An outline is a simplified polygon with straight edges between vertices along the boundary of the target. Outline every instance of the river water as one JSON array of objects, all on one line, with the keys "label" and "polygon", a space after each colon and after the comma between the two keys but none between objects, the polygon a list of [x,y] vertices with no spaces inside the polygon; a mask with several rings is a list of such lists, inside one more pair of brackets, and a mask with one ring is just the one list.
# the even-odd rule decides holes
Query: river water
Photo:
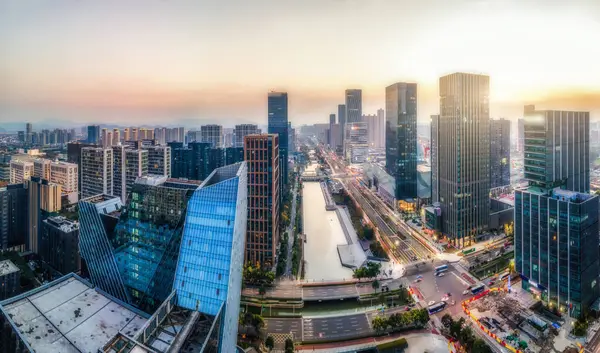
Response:
[{"label": "river water", "polygon": [[312,282],[348,279],[352,278],[352,270],[341,265],[337,249],[337,245],[347,244],[339,219],[334,211],[326,211],[324,197],[319,182],[304,182],[302,191],[303,195],[303,228],[306,235],[307,241],[304,245],[306,266],[305,269],[305,279]]}]

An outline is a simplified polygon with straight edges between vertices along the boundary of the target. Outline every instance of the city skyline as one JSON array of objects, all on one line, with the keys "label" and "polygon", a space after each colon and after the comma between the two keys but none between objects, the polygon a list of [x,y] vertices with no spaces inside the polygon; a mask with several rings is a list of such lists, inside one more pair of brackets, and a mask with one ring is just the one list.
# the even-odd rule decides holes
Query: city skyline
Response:
[{"label": "city skyline", "polygon": [[[595,1],[577,1],[568,6],[555,2],[519,2],[459,1],[451,3],[433,0],[409,3],[396,1],[360,2],[350,0],[288,3],[262,0],[251,4],[236,1],[234,6],[212,2],[152,2],[143,7],[133,2],[81,2],[59,1],[52,7],[43,7],[36,1],[0,3],[0,41],[4,54],[0,60],[0,121],[11,130],[9,123],[29,121],[38,126],[51,119],[59,125],[98,123],[140,125],[183,125],[191,127],[203,124],[266,123],[268,110],[263,98],[269,90],[288,91],[290,99],[290,121],[295,125],[324,122],[337,105],[344,102],[344,89],[362,88],[364,113],[373,113],[384,106],[385,87],[398,81],[419,83],[419,122],[427,122],[430,115],[438,113],[437,78],[455,72],[483,73],[490,76],[490,117],[504,117],[514,120],[522,115],[522,105],[530,103],[545,109],[590,110],[592,120],[599,117],[600,73],[590,69],[600,58],[600,49],[589,45],[600,28],[597,18],[600,7]],[[352,26],[365,18],[377,19],[369,26]],[[407,26],[396,26],[397,13],[402,13]],[[561,42],[560,50],[547,51]],[[311,26],[305,26],[310,14]]]}]

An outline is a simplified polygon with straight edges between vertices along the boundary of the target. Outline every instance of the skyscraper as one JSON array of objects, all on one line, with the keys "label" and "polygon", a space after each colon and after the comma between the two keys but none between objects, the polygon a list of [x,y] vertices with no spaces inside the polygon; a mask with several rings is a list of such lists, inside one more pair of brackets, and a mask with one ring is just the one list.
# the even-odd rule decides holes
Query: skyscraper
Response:
[{"label": "skyscraper", "polygon": [[38,158],[33,161],[34,167],[34,171],[33,175],[40,178],[50,181],[51,171],[51,161],[47,159],[39,158]]},{"label": "skyscraper", "polygon": [[130,130],[129,128],[124,128],[123,141],[129,141],[131,139]]},{"label": "skyscraper", "polygon": [[211,143],[210,144],[212,148],[223,148],[223,128],[221,125],[217,125],[211,124],[213,125],[205,125],[201,126],[201,142]]},{"label": "skyscraper", "polygon": [[280,195],[282,195],[284,186],[288,184],[288,103],[288,96],[286,92],[270,92],[268,95],[268,134],[277,134],[279,137],[279,147],[280,169],[282,190]]},{"label": "skyscraper", "polygon": [[400,82],[386,87],[386,148],[386,168],[390,174],[394,176],[396,185],[395,190],[397,200],[411,200],[417,198],[417,87],[417,83],[408,83]]},{"label": "skyscraper", "polygon": [[524,149],[524,120],[525,119],[522,118],[518,119],[517,130],[517,143],[516,148],[517,152],[522,153],[523,153]]},{"label": "skyscraper", "polygon": [[85,198],[101,194],[113,195],[113,150],[93,147],[85,147],[81,149],[81,197]]},{"label": "skyscraper", "polygon": [[61,185],[63,193],[67,195],[69,203],[75,203],[78,201],[79,181],[79,169],[78,164],[59,161],[50,163],[50,182]]},{"label": "skyscraper", "polygon": [[115,146],[119,144],[120,142],[120,131],[118,128],[114,128],[113,130],[112,139],[113,137],[112,145]]},{"label": "skyscraper", "polygon": [[532,185],[548,188],[559,186],[568,190],[586,193],[590,191],[589,152],[589,112],[559,111],[549,110],[537,111],[534,106],[526,106],[524,122],[524,169],[525,179]]},{"label": "skyscraper", "polygon": [[510,137],[511,125],[510,120],[501,119],[497,120],[490,120],[490,187],[493,188],[501,187],[510,185],[510,173],[511,169],[510,156]]},{"label": "skyscraper", "polygon": [[33,177],[25,183],[27,183],[28,195],[28,238],[26,244],[26,249],[37,254],[39,251],[39,237],[42,227],[42,223],[48,216],[61,210],[61,186],[37,177]]},{"label": "skyscraper", "polygon": [[360,164],[367,161],[368,153],[368,139],[367,122],[350,122],[346,124],[347,129],[346,136],[346,158],[350,164]]},{"label": "skyscraper", "polygon": [[171,177],[171,147],[167,146],[151,146],[149,147],[144,147],[148,152],[148,174],[155,175],[161,175]]},{"label": "skyscraper", "polygon": [[97,144],[101,143],[100,142],[100,127],[97,125],[90,125],[87,130],[88,135],[87,140],[88,143]]},{"label": "skyscraper", "polygon": [[28,190],[23,183],[18,184],[13,184],[0,188],[0,250],[5,251],[18,246],[19,251],[25,251],[24,245],[26,244],[28,235],[28,221],[29,209]]},{"label": "skyscraper", "polygon": [[340,136],[339,140],[342,148],[341,149],[342,153],[345,142],[346,118],[346,106],[345,104],[342,104],[338,105],[338,122],[340,126]]},{"label": "skyscraper", "polygon": [[455,73],[440,78],[439,88],[440,92],[440,111],[437,148],[438,156],[438,181],[431,181],[439,185],[438,196],[442,211],[442,231],[454,246],[462,247],[471,244],[478,233],[488,228],[490,204],[489,195],[490,186],[489,143],[489,76],[464,73]]},{"label": "skyscraper", "polygon": [[431,123],[430,136],[430,148],[431,158],[430,156],[431,164],[432,190],[431,194],[432,198],[432,203],[439,203],[439,185],[440,181],[439,174],[439,167],[440,163],[439,158],[439,138],[440,134],[439,130],[440,120],[440,115],[431,115],[430,118]]},{"label": "skyscraper", "polygon": [[346,110],[345,119],[345,124],[356,122],[360,122],[362,119],[362,89],[347,89],[345,92],[345,112]]},{"label": "skyscraper", "polygon": [[254,264],[258,263],[267,268],[273,266],[279,238],[280,192],[280,180],[278,134],[263,134],[259,135],[246,135],[244,152],[248,170],[248,207],[245,258],[246,263]]},{"label": "skyscraper", "polygon": [[26,123],[26,133],[25,138],[26,138],[25,142],[29,144],[30,144],[33,142],[32,137],[33,136],[32,125],[31,123]]},{"label": "skyscraper", "polygon": [[330,114],[329,117],[329,124],[331,125],[336,124],[336,115],[334,114]]},{"label": "skyscraper", "polygon": [[255,134],[260,134],[261,132],[257,125],[253,124],[242,124],[238,125],[235,125],[234,134],[234,146],[232,147],[243,148],[244,146],[244,137],[248,135]]}]

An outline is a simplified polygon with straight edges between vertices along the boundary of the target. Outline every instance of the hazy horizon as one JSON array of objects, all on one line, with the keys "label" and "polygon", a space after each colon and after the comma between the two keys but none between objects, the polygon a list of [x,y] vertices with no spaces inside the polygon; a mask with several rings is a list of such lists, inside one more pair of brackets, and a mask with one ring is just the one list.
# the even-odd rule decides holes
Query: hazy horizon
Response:
[{"label": "hazy horizon", "polygon": [[438,113],[437,81],[440,76],[459,71],[484,73],[491,77],[490,116],[514,120],[521,116],[524,104],[535,104],[541,109],[590,110],[592,118],[600,118],[600,47],[594,45],[600,34],[600,1],[520,1],[434,0],[410,1],[382,0],[228,1],[65,1],[20,0],[0,2],[0,126],[28,121],[40,124],[56,121],[79,126],[90,123],[118,124],[124,126],[176,125],[197,126],[208,123],[218,123],[228,126],[237,123],[266,124],[268,90],[284,90],[289,93],[290,121],[295,125],[325,122],[343,101],[345,88],[363,88],[363,114],[375,114],[378,108],[385,108],[385,87],[398,81],[418,82],[419,121],[425,123],[430,115]]}]

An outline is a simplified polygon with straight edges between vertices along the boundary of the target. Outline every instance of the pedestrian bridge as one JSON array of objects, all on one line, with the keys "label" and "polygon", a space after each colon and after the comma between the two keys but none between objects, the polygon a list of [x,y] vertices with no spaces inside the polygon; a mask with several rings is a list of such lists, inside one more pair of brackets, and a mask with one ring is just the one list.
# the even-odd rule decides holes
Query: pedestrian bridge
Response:
[{"label": "pedestrian bridge", "polygon": [[321,181],[325,180],[325,176],[311,175],[302,175],[301,178],[302,181]]}]

